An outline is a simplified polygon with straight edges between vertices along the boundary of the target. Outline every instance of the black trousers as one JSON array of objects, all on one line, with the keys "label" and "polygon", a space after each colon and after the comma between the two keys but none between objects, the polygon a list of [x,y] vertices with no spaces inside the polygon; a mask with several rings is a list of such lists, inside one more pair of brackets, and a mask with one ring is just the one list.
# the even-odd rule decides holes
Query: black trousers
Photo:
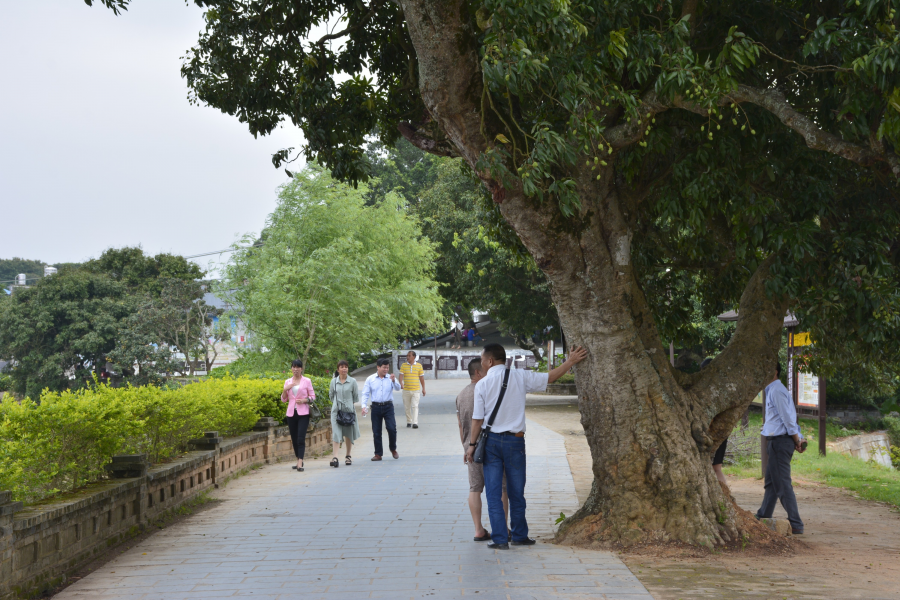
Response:
[{"label": "black trousers", "polygon": [[767,441],[768,461],[764,484],[764,497],[761,507],[756,513],[759,518],[771,518],[777,502],[780,501],[788,516],[789,521],[793,529],[803,531],[804,525],[800,517],[796,498],[792,487],[791,474],[791,461],[795,448],[793,439],[786,436],[776,437]]},{"label": "black trousers", "polygon": [[287,422],[296,458],[303,459],[305,454],[305,440],[311,416],[307,415],[296,415],[287,417]]},{"label": "black trousers", "polygon": [[371,406],[372,429],[375,451],[375,455],[379,456],[383,456],[382,433],[382,421],[388,431],[389,443],[389,449],[396,452],[397,446],[397,433],[394,406],[392,402],[376,403],[373,402]]}]

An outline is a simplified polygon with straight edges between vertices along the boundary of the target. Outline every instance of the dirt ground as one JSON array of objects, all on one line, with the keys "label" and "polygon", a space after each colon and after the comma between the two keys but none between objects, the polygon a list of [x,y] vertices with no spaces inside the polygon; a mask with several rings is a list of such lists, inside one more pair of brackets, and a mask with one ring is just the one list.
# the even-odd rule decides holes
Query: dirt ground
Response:
[{"label": "dirt ground", "polygon": [[[747,556],[741,553],[715,553],[702,556],[652,556],[621,554],[622,558],[656,599],[667,600],[762,598],[783,600],[842,599],[900,599],[900,513],[882,504],[857,499],[842,490],[794,478],[794,486],[805,528],[800,549],[792,556]],[[577,402],[541,406],[528,405],[527,417],[565,436],[568,457],[579,500],[583,501],[589,493],[592,480],[590,453],[577,411]],[[763,495],[762,479],[729,479],[729,486],[741,508],[756,512]],[[775,518],[787,518],[780,505],[774,514]]]}]

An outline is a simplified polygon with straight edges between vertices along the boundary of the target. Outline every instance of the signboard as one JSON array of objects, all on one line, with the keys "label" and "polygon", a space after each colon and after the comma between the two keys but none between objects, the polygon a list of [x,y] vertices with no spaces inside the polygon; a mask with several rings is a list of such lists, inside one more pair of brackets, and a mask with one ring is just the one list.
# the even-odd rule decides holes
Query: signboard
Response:
[{"label": "signboard", "polygon": [[811,345],[810,335],[807,331],[802,333],[798,333],[793,335],[793,346],[796,347]]},{"label": "signboard", "polygon": [[798,405],[815,407],[819,407],[819,377],[810,373],[800,372],[797,374],[798,386]]}]

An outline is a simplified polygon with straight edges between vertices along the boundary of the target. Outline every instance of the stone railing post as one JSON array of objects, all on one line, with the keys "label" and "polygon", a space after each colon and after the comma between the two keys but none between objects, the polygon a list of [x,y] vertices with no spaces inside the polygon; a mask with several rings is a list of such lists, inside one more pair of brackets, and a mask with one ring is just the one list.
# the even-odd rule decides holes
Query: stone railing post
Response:
[{"label": "stone railing post", "polygon": [[112,462],[105,467],[111,479],[117,479],[141,478],[140,484],[137,495],[137,503],[138,511],[136,515],[139,526],[143,531],[145,525],[144,517],[147,513],[148,493],[146,476],[150,466],[147,454],[136,454],[132,455],[116,455],[112,457]]},{"label": "stone railing post", "polygon": [[222,442],[223,438],[220,437],[217,431],[204,432],[204,437],[190,440],[187,445],[194,450],[203,451],[214,451],[212,459],[211,474],[214,487],[218,488],[218,452],[219,446]]},{"label": "stone railing post", "polygon": [[270,461],[270,456],[274,454],[275,446],[275,428],[278,427],[278,423],[273,417],[261,417],[253,427],[253,431],[267,432],[267,437],[263,449],[263,458],[267,465]]},{"label": "stone railing post", "polygon": [[4,597],[11,592],[8,585],[12,580],[13,546],[13,523],[14,513],[22,509],[22,503],[12,501],[12,495],[10,491],[2,491],[0,495],[0,597]]},{"label": "stone railing post", "polygon": [[142,477],[146,475],[149,468],[148,458],[147,454],[135,454],[133,455],[116,455],[112,457],[112,462],[105,467],[111,478],[116,479],[131,478]]}]

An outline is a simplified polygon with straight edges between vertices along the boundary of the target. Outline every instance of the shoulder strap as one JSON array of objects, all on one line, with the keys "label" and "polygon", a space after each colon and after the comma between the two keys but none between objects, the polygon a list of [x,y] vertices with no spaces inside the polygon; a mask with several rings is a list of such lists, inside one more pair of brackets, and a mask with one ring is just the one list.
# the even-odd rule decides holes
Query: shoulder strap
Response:
[{"label": "shoulder strap", "polygon": [[496,404],[490,416],[487,424],[486,429],[490,429],[495,419],[507,389],[510,372],[509,367],[505,371],[503,382],[499,396]]}]

